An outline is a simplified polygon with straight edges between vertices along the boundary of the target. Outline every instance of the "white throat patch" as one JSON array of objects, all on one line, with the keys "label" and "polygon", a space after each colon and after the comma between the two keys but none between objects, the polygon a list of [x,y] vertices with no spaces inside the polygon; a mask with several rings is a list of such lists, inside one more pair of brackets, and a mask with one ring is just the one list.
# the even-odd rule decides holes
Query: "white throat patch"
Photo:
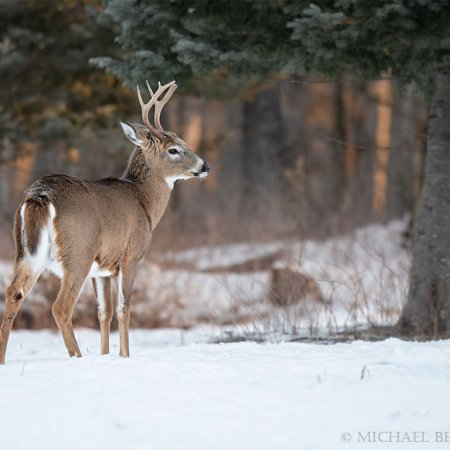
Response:
[{"label": "white throat patch", "polygon": [[175,181],[179,180],[192,178],[194,176],[189,176],[184,175],[180,176],[170,176],[165,178],[165,180],[170,189],[173,189],[175,182]]}]

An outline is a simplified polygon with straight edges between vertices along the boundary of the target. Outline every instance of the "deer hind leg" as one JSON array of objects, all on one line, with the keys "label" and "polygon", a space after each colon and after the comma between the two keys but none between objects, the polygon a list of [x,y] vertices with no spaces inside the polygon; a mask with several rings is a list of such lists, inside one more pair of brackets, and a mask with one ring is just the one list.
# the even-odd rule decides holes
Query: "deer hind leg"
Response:
[{"label": "deer hind leg", "polygon": [[65,274],[63,278],[60,290],[56,300],[53,305],[52,309],[53,315],[63,338],[66,347],[70,357],[76,356],[81,358],[81,353],[74,334],[72,322],[72,317],[75,306],[87,275],[73,279],[70,275]]},{"label": "deer hind leg", "polygon": [[11,284],[6,291],[6,296],[3,320],[0,330],[0,364],[4,364],[7,345],[11,329],[15,318],[25,298],[35,283],[39,275],[34,272],[28,263],[21,261],[17,265],[15,275]]},{"label": "deer hind leg", "polygon": [[16,246],[16,265],[14,278],[7,290],[2,324],[0,328],[0,364],[4,364],[7,345],[11,329],[15,318],[25,298],[46,266],[49,248],[48,227],[53,217],[54,209],[47,199],[41,197],[37,199],[30,199],[22,204],[16,212],[14,227]]},{"label": "deer hind leg", "polygon": [[132,289],[136,270],[136,264],[123,264],[119,271],[117,278],[118,301],[117,306],[117,317],[119,326],[120,344],[120,356],[129,357],[129,333],[130,311]]},{"label": "deer hind leg", "polygon": [[97,277],[92,279],[98,303],[98,316],[100,324],[101,336],[101,354],[109,354],[109,345],[110,327],[113,315],[113,306],[111,292],[111,279],[108,277]]}]

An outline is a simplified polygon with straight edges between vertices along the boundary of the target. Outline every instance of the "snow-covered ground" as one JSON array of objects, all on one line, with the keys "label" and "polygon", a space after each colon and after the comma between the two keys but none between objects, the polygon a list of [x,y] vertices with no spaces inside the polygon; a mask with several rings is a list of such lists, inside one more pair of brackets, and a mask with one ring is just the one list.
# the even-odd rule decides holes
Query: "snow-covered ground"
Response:
[{"label": "snow-covered ground", "polygon": [[[131,335],[131,359],[117,357],[117,334],[112,335],[112,355],[99,356],[99,334],[91,330],[76,330],[84,358],[68,359],[60,336],[46,331],[12,331],[6,366],[0,366],[0,448],[7,450],[116,450],[133,450],[292,449],[449,449],[450,443],[437,443],[443,432],[450,432],[448,409],[450,402],[450,341],[418,343],[390,339],[382,342],[354,342],[350,344],[321,345],[292,343],[270,344],[243,343],[213,344],[210,339],[219,336],[220,330],[195,329],[187,332],[177,330],[133,331]],[[408,443],[407,439],[426,440],[430,442]]]}]

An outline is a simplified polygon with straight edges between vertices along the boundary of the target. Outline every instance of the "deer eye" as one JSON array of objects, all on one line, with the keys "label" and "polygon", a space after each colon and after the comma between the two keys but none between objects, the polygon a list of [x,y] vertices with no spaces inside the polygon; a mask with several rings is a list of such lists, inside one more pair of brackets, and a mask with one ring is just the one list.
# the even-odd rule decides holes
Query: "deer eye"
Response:
[{"label": "deer eye", "polygon": [[171,155],[179,155],[180,153],[180,151],[179,150],[175,148],[172,148],[168,150],[168,153]]}]

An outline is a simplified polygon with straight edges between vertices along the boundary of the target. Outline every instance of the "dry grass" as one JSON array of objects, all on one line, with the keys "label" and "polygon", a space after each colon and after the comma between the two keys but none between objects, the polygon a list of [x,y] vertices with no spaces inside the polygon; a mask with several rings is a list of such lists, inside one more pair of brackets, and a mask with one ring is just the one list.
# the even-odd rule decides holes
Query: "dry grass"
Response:
[{"label": "dry grass", "polygon": [[[146,261],[141,264],[136,279],[133,295],[131,323],[132,327],[147,328],[173,327],[183,329],[201,325],[212,325],[221,327],[234,338],[277,341],[281,339],[307,336],[312,338],[344,332],[366,326],[391,325],[396,322],[406,297],[408,262],[407,251],[396,245],[385,247],[350,236],[324,242],[287,243],[279,242],[267,244],[214,247],[154,255],[157,264]],[[23,312],[16,322],[16,327],[36,329],[54,327],[50,306],[57,294],[59,283],[53,276],[41,278],[24,305]],[[87,283],[75,310],[74,321],[75,326],[98,327],[97,310],[91,283]],[[284,295],[284,300],[279,298],[279,288],[274,292],[271,278],[272,268],[287,267],[294,276]],[[12,264],[1,264],[0,288],[4,291],[12,276]],[[389,234],[381,234],[381,241],[388,238]]]}]

